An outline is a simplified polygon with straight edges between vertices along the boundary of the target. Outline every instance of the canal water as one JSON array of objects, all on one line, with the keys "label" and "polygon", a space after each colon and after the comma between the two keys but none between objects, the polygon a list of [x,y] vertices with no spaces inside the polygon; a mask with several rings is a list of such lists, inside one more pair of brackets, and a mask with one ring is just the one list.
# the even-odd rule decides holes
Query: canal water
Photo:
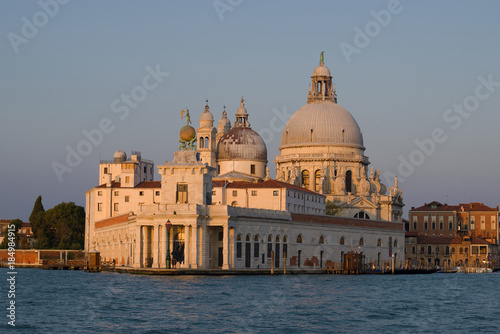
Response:
[{"label": "canal water", "polygon": [[500,332],[500,273],[484,274],[454,274],[362,276],[303,275],[271,276],[146,276],[114,273],[86,273],[82,271],[52,271],[36,269],[19,269],[16,278],[16,328],[7,325],[8,299],[7,268],[0,269],[3,318],[0,333],[185,333],[267,333],[271,332],[286,333],[366,333],[370,332],[385,333],[443,333]]}]

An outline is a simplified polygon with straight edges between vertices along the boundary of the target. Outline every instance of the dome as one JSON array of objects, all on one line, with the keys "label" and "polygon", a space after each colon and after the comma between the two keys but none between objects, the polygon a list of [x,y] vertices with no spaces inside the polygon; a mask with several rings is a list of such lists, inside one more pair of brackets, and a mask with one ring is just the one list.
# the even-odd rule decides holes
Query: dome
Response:
[{"label": "dome", "polygon": [[227,112],[224,110],[222,114],[222,118],[220,119],[218,123],[218,127],[222,128],[227,127],[231,127],[231,122],[227,117]]},{"label": "dome", "polygon": [[325,65],[321,64],[315,68],[313,74],[313,76],[331,76],[329,69]]},{"label": "dome", "polygon": [[353,146],[364,149],[362,133],[357,123],[353,117],[346,109],[331,101],[319,103],[311,103],[304,106],[292,115],[283,131],[280,149],[287,146],[319,144],[329,144]]},{"label": "dome", "polygon": [[114,154],[113,157],[114,163],[120,163],[126,161],[127,157],[125,152],[121,150],[117,150]]},{"label": "dome", "polygon": [[243,159],[267,161],[267,149],[265,143],[258,133],[247,127],[235,127],[222,136],[218,145],[218,160],[236,160]]},{"label": "dome", "polygon": [[200,126],[203,127],[212,127],[213,125],[214,119],[212,114],[209,110],[209,106],[207,105],[206,105],[204,111],[200,116]]}]

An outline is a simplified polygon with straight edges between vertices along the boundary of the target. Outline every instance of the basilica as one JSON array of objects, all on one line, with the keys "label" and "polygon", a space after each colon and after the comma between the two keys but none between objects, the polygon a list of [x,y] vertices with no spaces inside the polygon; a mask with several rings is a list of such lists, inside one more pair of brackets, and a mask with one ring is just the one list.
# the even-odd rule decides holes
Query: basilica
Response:
[{"label": "basilica", "polygon": [[[367,265],[379,266],[393,258],[404,259],[404,230],[402,222],[403,198],[396,181],[390,189],[381,183],[378,170],[369,169],[369,161],[364,152],[362,131],[350,113],[339,105],[329,69],[325,66],[322,53],[319,66],[314,69],[306,104],[291,116],[282,134],[280,153],[276,158],[276,179],[270,177],[267,148],[261,136],[251,128],[250,117],[242,97],[232,123],[225,109],[216,125],[207,103],[199,118],[199,126],[195,130],[190,124],[190,115],[180,133],[180,146],[172,161],[159,165],[142,158],[140,152],[134,152],[129,156],[123,151],[117,151],[111,161],[101,161],[99,168],[99,184],[86,192],[86,222],[85,251],[99,251],[106,260],[114,259],[119,265],[141,268],[212,268],[216,269],[263,268],[323,268],[327,261],[340,263],[347,252],[360,254]],[[334,217],[326,214],[327,203],[333,203],[339,211]],[[159,174],[161,181],[154,181],[154,174]]]}]

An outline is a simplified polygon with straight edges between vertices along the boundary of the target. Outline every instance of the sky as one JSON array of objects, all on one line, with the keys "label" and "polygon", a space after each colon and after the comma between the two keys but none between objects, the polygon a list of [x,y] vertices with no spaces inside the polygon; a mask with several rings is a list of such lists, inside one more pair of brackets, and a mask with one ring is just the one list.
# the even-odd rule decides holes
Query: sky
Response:
[{"label": "sky", "polygon": [[337,88],[338,102],[353,115],[362,130],[367,155],[375,169],[380,169],[383,183],[391,186],[396,174],[403,194],[406,217],[409,209],[434,200],[450,204],[481,202],[494,207],[500,203],[500,192],[497,180],[500,113],[500,3],[496,1],[259,1],[237,0],[181,1],[96,1],[40,0],[40,1],[0,1],[0,219],[28,219],[36,199],[41,194],[45,210],[65,201],[85,206],[85,191],[98,186],[98,161],[111,159],[115,150],[140,151],[143,157],[159,164],[173,160],[173,152],[178,149],[178,131],[185,121],[180,119],[180,109],[189,108],[195,128],[207,100],[216,121],[220,118],[224,105],[232,121],[243,95],[252,128],[263,136],[268,148],[268,163],[273,175],[281,139],[281,131],[289,117],[305,104],[310,78],[322,51]]}]

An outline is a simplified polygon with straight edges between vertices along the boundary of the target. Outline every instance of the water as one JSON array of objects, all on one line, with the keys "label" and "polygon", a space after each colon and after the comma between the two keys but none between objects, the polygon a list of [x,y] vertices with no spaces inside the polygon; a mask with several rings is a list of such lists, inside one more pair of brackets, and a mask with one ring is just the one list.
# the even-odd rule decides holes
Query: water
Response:
[{"label": "water", "polygon": [[7,327],[7,269],[0,269],[3,320],[0,329],[1,333],[125,333],[205,332],[221,333],[248,332],[311,333],[422,332],[447,333],[500,332],[499,316],[500,304],[499,293],[500,273],[486,274],[435,274],[429,275],[367,276],[290,275],[284,276],[186,276],[182,277],[146,276],[112,273],[87,273],[80,271],[51,271],[35,269],[18,269],[16,286],[16,328]]}]

